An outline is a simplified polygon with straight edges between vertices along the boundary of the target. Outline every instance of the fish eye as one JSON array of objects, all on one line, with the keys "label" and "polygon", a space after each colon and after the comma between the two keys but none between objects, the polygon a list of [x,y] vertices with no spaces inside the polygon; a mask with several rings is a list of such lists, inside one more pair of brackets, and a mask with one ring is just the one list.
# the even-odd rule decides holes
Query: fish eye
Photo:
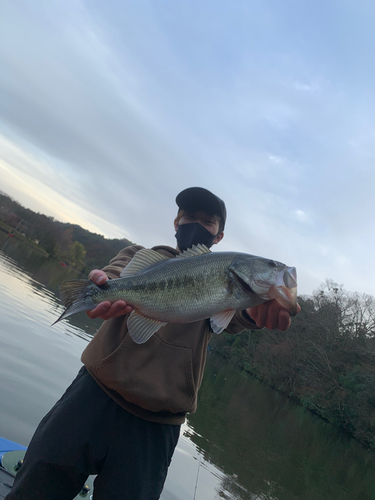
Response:
[{"label": "fish eye", "polygon": [[275,261],[273,260],[269,260],[268,263],[270,266],[275,268],[277,265]]}]

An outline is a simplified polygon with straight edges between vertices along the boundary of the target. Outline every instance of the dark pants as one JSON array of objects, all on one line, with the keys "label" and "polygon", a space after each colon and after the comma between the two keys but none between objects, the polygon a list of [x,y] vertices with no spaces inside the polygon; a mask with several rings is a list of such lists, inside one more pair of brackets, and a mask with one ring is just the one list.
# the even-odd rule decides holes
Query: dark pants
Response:
[{"label": "dark pants", "polygon": [[62,397],[40,423],[33,437],[26,453],[23,465],[18,474],[11,492],[6,496],[7,500],[71,500],[78,494],[89,475],[99,474],[94,483],[94,500],[155,500],[159,498],[164,484],[170,462],[179,436],[180,426],[154,423],[139,418],[124,410],[107,395],[83,367],[74,381]]}]

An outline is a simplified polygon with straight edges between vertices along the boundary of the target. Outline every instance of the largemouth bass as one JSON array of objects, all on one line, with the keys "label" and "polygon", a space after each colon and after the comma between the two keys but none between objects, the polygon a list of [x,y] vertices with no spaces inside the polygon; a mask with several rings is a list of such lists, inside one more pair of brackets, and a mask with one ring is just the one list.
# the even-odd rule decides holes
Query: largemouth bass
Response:
[{"label": "largemouth bass", "polygon": [[212,252],[203,245],[197,245],[173,258],[166,257],[153,250],[147,249],[140,250],[123,270],[120,278],[109,280],[99,287],[89,280],[76,280],[63,282],[60,286],[61,299],[66,309],[56,322],[82,311],[93,310],[100,302],[109,301],[124,300],[135,308],[127,319],[129,334],[136,343],[144,343],[166,323],[187,323],[209,318],[212,330],[216,333],[221,333],[228,325],[236,311],[258,305],[269,300],[275,299],[293,315],[297,313],[297,293],[296,270],[276,261],[247,254],[231,252]]}]

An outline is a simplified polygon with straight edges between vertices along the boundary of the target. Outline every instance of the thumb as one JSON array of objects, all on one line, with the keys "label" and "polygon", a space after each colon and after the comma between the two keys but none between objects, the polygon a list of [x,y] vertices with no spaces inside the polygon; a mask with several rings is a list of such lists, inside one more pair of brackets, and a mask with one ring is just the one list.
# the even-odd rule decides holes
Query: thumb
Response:
[{"label": "thumb", "polygon": [[96,285],[101,285],[107,281],[108,279],[108,277],[105,272],[97,269],[90,271],[88,278],[93,281]]}]

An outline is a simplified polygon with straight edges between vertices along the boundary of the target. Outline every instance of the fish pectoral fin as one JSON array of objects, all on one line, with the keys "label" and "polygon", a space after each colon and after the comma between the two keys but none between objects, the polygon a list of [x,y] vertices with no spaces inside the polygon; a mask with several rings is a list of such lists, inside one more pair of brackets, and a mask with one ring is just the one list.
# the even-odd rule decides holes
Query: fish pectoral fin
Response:
[{"label": "fish pectoral fin", "polygon": [[197,244],[199,245],[193,245],[192,248],[185,250],[180,254],[175,257],[177,259],[184,258],[188,258],[196,256],[199,256],[204,254],[211,253],[211,250],[206,247],[206,246],[202,244]]},{"label": "fish pectoral fin", "polygon": [[129,263],[122,271],[120,275],[121,278],[125,277],[134,276],[139,272],[152,265],[160,262],[165,260],[169,260],[169,258],[153,250],[149,249],[142,249],[135,254],[133,258]]},{"label": "fish pectoral fin", "polygon": [[155,333],[162,327],[168,323],[152,319],[144,316],[140,314],[135,311],[133,311],[130,315],[127,321],[127,325],[129,333],[134,342],[138,344],[143,344]]},{"label": "fish pectoral fin", "polygon": [[235,313],[235,310],[228,310],[216,314],[211,317],[210,320],[211,327],[214,333],[220,334],[229,324],[233,317]]}]

